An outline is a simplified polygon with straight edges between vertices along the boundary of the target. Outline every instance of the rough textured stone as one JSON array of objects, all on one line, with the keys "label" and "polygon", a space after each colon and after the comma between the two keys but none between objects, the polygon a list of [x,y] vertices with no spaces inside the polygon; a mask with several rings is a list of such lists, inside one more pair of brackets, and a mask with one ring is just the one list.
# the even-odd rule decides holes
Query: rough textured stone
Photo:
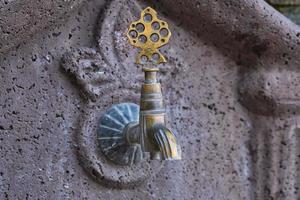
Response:
[{"label": "rough textured stone", "polygon": [[[300,144],[299,129],[299,71],[300,29],[262,0],[233,0],[223,1],[193,0],[129,1],[116,0],[107,2],[106,8],[103,1],[89,1],[59,26],[52,26],[1,55],[0,62],[0,107],[1,111],[0,122],[0,191],[0,199],[167,199],[299,199]],[[124,102],[139,103],[139,88],[142,78],[141,68],[133,63],[137,51],[130,46],[124,33],[129,22],[139,17],[139,10],[148,5],[155,7],[161,18],[169,22],[173,35],[168,46],[161,50],[170,62],[160,66],[162,72],[160,76],[169,118],[169,125],[175,131],[181,142],[183,160],[175,162],[164,162],[162,168],[136,166],[124,169],[105,160],[95,142],[95,124],[100,115],[113,104]],[[24,39],[22,34],[16,36],[11,46]],[[92,74],[94,70],[105,71],[105,77]],[[152,171],[150,176],[139,178],[148,170]],[[109,187],[121,188],[125,185],[131,186],[122,190]],[[137,174],[132,173],[136,167],[140,167]]]},{"label": "rough textured stone", "polygon": [[[63,0],[65,1],[57,0],[0,0],[0,11],[1,15],[0,22],[0,53],[18,44],[26,39],[29,39],[32,35],[38,31],[42,33],[45,28],[56,23],[60,20],[61,22],[70,14],[68,13],[84,0]],[[57,36],[60,34],[58,33],[52,33]]]}]

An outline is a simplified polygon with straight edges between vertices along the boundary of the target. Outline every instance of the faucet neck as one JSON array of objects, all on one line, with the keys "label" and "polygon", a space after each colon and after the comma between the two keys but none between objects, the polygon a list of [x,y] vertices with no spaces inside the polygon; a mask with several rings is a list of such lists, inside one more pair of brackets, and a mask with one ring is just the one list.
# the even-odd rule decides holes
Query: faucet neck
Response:
[{"label": "faucet neck", "polygon": [[141,112],[144,112],[148,114],[153,114],[164,113],[165,111],[163,102],[163,98],[161,89],[161,85],[157,80],[157,72],[160,70],[157,68],[144,68],[145,76],[145,80],[143,84],[142,83],[141,94],[141,109],[140,107]]},{"label": "faucet neck", "polygon": [[147,84],[152,84],[157,83],[157,72],[160,70],[157,68],[143,68],[143,70],[145,74],[145,79],[144,83]]},{"label": "faucet neck", "polygon": [[157,146],[154,142],[154,137],[151,132],[155,126],[160,125],[165,125],[165,110],[163,102],[163,98],[160,84],[157,80],[157,72],[160,71],[156,68],[144,68],[145,77],[145,81],[142,85],[141,91],[140,114],[140,124],[139,122],[140,130],[140,142],[142,150],[144,154],[149,153],[151,158],[161,159],[161,154]]}]

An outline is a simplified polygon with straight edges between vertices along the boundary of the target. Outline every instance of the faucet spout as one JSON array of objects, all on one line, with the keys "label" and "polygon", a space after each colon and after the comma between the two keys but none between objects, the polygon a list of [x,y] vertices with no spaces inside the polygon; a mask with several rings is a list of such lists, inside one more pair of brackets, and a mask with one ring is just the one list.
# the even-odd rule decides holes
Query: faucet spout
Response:
[{"label": "faucet spout", "polygon": [[169,130],[169,129],[162,125],[158,125],[158,126],[154,128],[154,132],[153,133],[155,141],[157,144],[161,153],[162,159],[165,160],[180,160],[181,158],[181,151],[180,146],[177,141],[176,137],[173,133],[173,132]]}]

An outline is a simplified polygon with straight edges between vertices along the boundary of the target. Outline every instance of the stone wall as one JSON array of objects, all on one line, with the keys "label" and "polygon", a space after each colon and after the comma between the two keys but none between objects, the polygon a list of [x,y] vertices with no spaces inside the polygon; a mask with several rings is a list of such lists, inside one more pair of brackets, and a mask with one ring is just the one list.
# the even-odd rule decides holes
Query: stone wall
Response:
[{"label": "stone wall", "polygon": [[[196,199],[238,199],[299,199],[300,162],[299,101],[299,59],[300,29],[262,0],[195,1],[177,0],[145,1],[102,0],[80,1],[15,1],[0,1],[0,66],[0,110],[0,199]],[[129,22],[137,19],[141,10],[149,5],[157,10],[161,19],[169,22],[173,35],[168,46],[163,47],[162,51],[169,61],[160,66],[161,72],[160,76],[168,115],[168,124],[175,132],[181,143],[183,160],[179,161],[147,162],[137,165],[121,167],[110,162],[102,155],[96,139],[96,126],[99,118],[112,104],[124,102],[139,103],[139,90],[143,79],[141,67],[133,63],[137,51],[128,43],[125,33]]]}]

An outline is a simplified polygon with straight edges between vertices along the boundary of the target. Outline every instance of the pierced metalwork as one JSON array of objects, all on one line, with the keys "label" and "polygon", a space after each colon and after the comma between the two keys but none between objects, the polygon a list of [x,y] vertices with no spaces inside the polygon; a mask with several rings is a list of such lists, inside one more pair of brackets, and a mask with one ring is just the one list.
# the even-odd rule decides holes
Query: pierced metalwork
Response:
[{"label": "pierced metalwork", "polygon": [[131,23],[127,32],[127,36],[129,40],[132,45],[141,49],[139,54],[136,59],[136,64],[146,64],[150,62],[154,64],[158,64],[166,62],[165,57],[160,53],[158,49],[168,43],[171,36],[171,32],[168,26],[168,23],[164,21],[157,18],[157,12],[153,9],[151,7],[147,7],[146,9],[142,11],[141,16],[139,20]]}]

